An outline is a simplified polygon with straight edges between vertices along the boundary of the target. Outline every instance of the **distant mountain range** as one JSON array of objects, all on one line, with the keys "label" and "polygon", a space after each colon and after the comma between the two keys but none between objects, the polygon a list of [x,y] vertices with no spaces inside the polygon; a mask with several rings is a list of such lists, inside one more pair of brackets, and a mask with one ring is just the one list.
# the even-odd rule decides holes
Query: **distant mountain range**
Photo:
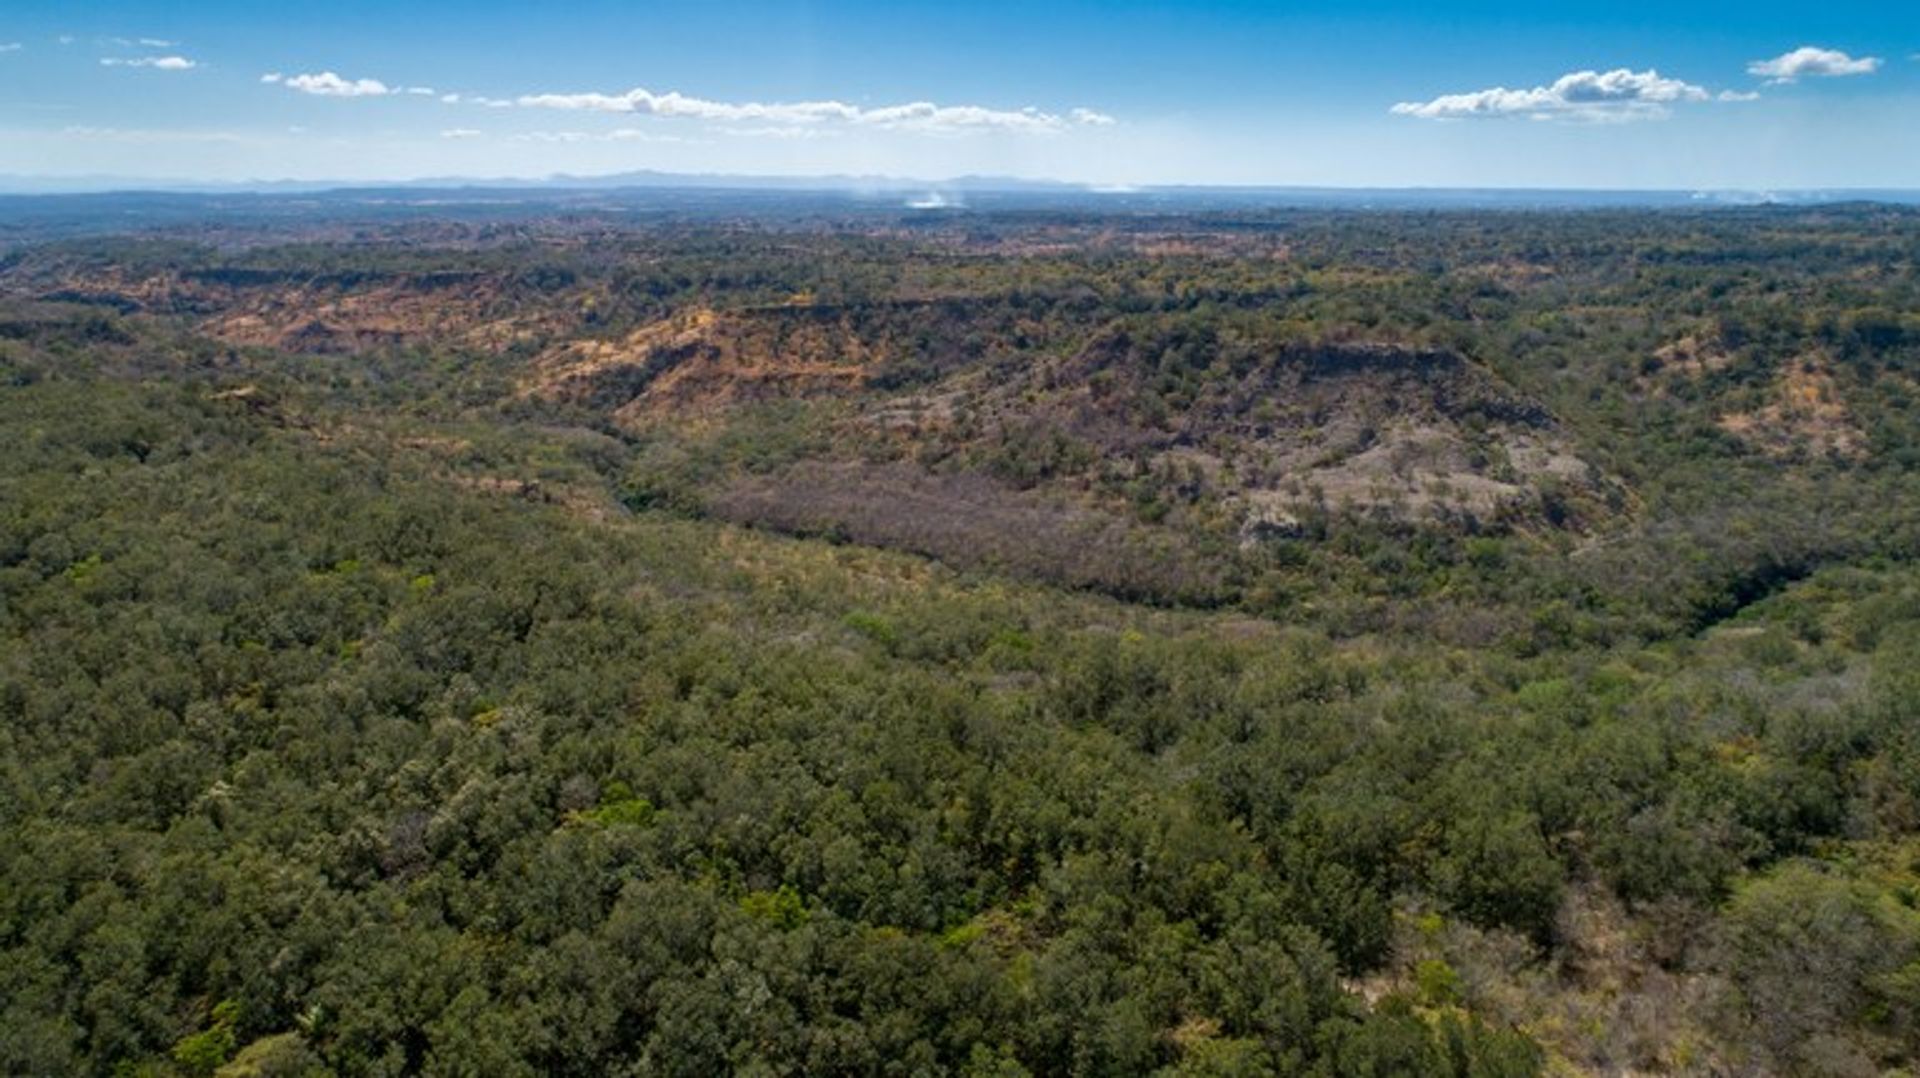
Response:
[{"label": "distant mountain range", "polygon": [[416,198],[432,192],[474,198],[489,193],[613,193],[636,190],[721,191],[830,194],[929,210],[966,208],[972,200],[1036,199],[1049,204],[1090,201],[1108,207],[1172,208],[1243,207],[1248,205],[1407,208],[1548,208],[1791,204],[1800,205],[1846,202],[1920,203],[1920,189],[1705,190],[1506,188],[1247,186],[1108,186],[1002,176],[964,176],[941,180],[873,175],[776,176],[635,171],[591,176],[560,174],[542,178],[444,176],[386,182],[315,180],[211,181],[93,175],[71,176],[0,175],[0,195],[164,194],[370,197],[401,192]]}]

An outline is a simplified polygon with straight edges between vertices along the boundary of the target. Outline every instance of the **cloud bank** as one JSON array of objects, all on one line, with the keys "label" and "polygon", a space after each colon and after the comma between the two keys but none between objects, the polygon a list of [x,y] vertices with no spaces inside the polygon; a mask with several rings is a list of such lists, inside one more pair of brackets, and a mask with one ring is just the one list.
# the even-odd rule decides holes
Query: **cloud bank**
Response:
[{"label": "cloud bank", "polygon": [[621,93],[549,93],[522,95],[515,102],[520,107],[646,115],[711,121],[799,126],[832,124],[933,132],[1000,130],[1033,133],[1059,132],[1077,126],[1104,126],[1114,122],[1112,117],[1087,109],[1076,109],[1064,116],[1035,109],[1004,110],[972,105],[944,106],[925,101],[871,108],[831,100],[782,103],[730,103],[693,97],[674,92],[657,94],[641,87]]},{"label": "cloud bank", "polygon": [[1391,106],[1392,114],[1435,120],[1519,117],[1541,121],[1564,120],[1595,122],[1624,121],[1665,117],[1674,103],[1708,101],[1712,95],[1702,87],[1663,76],[1653,69],[1637,72],[1622,67],[1602,73],[1589,70],[1566,74],[1549,85],[1523,89],[1493,88],[1440,96],[1425,102],[1402,102]]}]

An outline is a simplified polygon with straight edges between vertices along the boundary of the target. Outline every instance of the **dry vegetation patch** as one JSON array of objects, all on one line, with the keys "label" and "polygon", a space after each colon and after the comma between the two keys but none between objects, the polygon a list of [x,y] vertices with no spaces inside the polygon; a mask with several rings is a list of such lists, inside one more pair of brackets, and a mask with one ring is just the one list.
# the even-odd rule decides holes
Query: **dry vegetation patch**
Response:
[{"label": "dry vegetation patch", "polygon": [[1696,378],[1731,366],[1735,358],[1719,339],[1700,333],[1689,333],[1653,351],[1653,359],[1658,363],[1660,372],[1676,374],[1689,378]]},{"label": "dry vegetation patch", "polygon": [[1020,491],[978,474],[937,475],[904,463],[884,464],[806,462],[775,475],[738,478],[711,498],[707,508],[723,519],[918,553],[961,566],[998,569],[1029,579],[1047,580],[1123,596],[1160,601],[1217,601],[1224,587],[1219,569],[1176,534],[1028,491]]},{"label": "dry vegetation patch", "polygon": [[1841,395],[1827,361],[1817,356],[1806,356],[1787,364],[1772,387],[1773,401],[1754,411],[1730,413],[1719,419],[1720,427],[1766,455],[1782,457],[1803,453],[1845,459],[1861,459],[1867,454],[1867,439]]}]

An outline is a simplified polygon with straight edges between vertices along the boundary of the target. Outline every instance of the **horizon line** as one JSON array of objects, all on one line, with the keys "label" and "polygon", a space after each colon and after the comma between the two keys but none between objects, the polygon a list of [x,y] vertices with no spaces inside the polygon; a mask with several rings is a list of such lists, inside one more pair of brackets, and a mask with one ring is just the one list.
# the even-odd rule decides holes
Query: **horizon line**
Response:
[{"label": "horizon line", "polygon": [[1920,196],[1920,185],[1627,186],[1280,183],[1129,183],[970,173],[936,179],[884,174],[683,172],[643,169],[608,173],[480,176],[436,175],[366,179],[285,177],[233,179],[199,179],[107,173],[0,173],[0,197],[97,194],[188,194],[299,187],[310,193],[346,192],[404,187],[433,190],[481,190],[511,187],[559,187],[579,192],[687,188],[758,190],[781,188],[796,191],[855,193],[882,186],[889,194],[917,190],[963,189],[976,194],[1053,192],[1119,196],[1165,193],[1259,193],[1268,192],[1488,194],[1657,195],[1708,198],[1716,196],[1789,196],[1870,194]]}]

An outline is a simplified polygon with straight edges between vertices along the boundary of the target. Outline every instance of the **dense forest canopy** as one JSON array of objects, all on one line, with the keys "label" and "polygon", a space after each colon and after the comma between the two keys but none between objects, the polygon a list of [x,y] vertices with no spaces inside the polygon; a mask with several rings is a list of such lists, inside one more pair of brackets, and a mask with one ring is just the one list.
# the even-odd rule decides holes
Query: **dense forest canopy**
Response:
[{"label": "dense forest canopy", "polygon": [[0,267],[0,1067],[21,1074],[1177,1074],[1902,1073],[1920,1058],[1920,212],[1862,205],[1800,210],[864,214],[515,212],[301,216],[80,237],[16,219]]}]

